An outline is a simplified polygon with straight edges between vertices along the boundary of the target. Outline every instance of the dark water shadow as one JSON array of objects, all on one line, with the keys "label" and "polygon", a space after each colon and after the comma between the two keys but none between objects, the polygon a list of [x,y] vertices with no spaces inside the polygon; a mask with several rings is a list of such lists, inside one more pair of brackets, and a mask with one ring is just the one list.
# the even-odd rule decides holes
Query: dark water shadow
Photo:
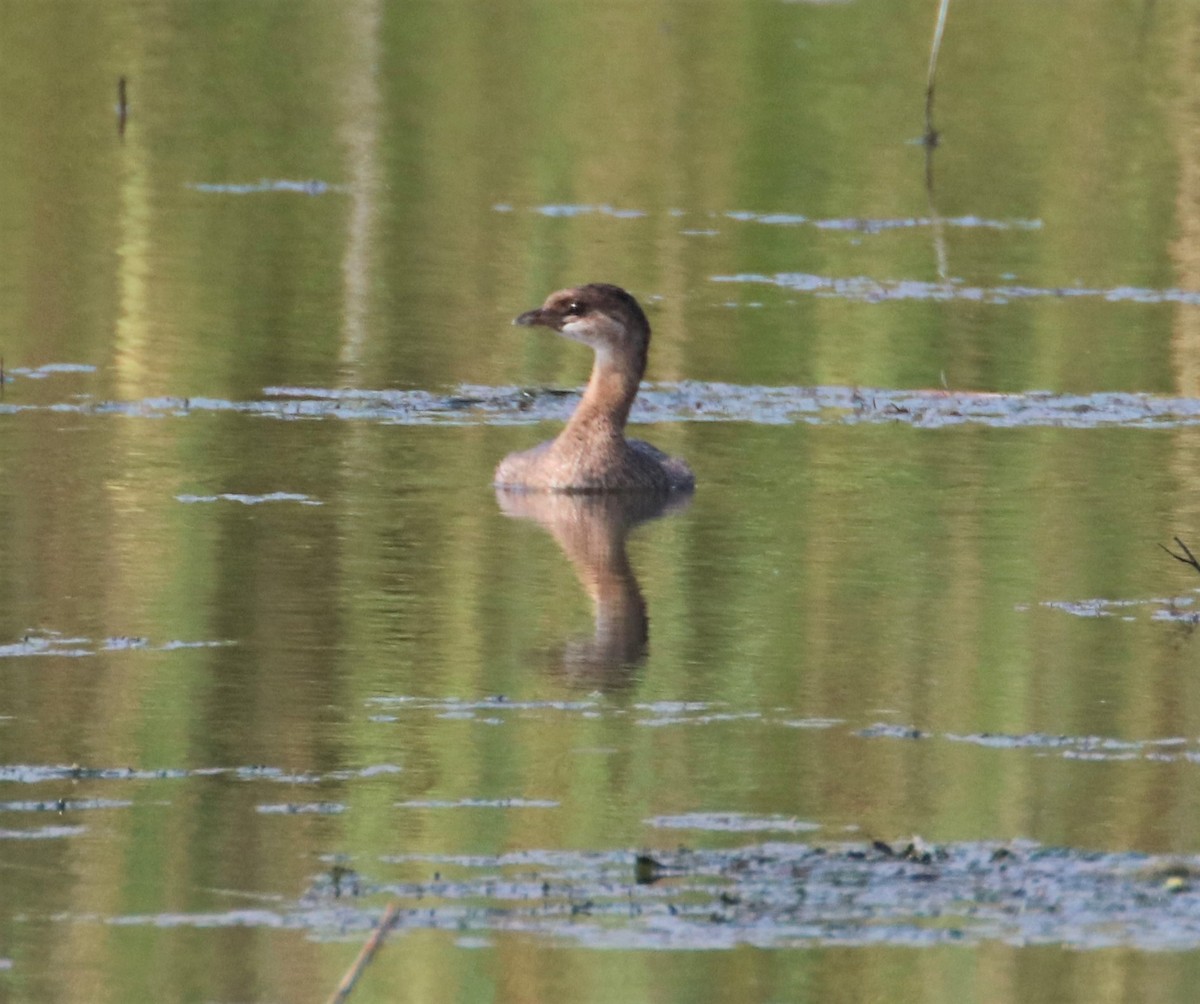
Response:
[{"label": "dark water shadow", "polygon": [[626,542],[631,531],[640,524],[683,509],[690,503],[690,495],[663,497],[641,493],[600,495],[517,492],[496,488],[498,506],[507,516],[535,521],[551,535],[567,557],[594,606],[594,633],[589,637],[570,639],[550,654],[556,670],[575,683],[603,689],[621,689],[631,683],[635,669],[644,661],[649,649],[649,620],[645,601],[627,555]]}]

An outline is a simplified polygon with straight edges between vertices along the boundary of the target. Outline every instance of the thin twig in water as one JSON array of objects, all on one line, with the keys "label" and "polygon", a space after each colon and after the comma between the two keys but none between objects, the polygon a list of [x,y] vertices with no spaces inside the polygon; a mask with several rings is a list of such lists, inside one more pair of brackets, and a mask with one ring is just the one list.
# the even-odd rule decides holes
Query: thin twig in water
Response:
[{"label": "thin twig in water", "polygon": [[1164,551],[1179,562],[1186,564],[1200,572],[1200,562],[1183,541],[1179,537],[1175,537],[1173,541],[1183,550],[1184,555],[1176,554],[1164,545],[1158,544]]},{"label": "thin twig in water", "polygon": [[361,949],[359,954],[342,979],[334,993],[328,1000],[328,1004],[342,1004],[348,997],[361,974],[383,942],[400,911],[400,903],[394,902],[389,905],[380,922]]},{"label": "thin twig in water", "polygon": [[127,97],[127,78],[122,75],[118,81],[117,120],[117,128],[119,137],[123,140],[128,115],[129,107]]},{"label": "thin twig in water", "polygon": [[938,143],[938,133],[933,124],[933,108],[937,62],[945,26],[950,0],[940,0],[939,10],[932,41],[927,78],[925,109],[926,130],[924,140],[927,147],[935,147]]},{"label": "thin twig in water", "polygon": [[934,153],[939,141],[939,135],[933,124],[933,109],[936,68],[950,0],[941,0],[931,48],[927,80],[925,112],[926,131],[923,140],[925,159],[925,180],[932,236],[936,258],[937,274],[942,283],[948,282],[948,256],[943,222],[937,210],[934,187]]}]

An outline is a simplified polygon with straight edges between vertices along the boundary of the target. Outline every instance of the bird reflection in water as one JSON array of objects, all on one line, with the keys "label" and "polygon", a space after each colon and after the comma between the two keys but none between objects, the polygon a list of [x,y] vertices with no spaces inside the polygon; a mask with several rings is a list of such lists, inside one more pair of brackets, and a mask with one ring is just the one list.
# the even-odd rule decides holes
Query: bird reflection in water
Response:
[{"label": "bird reflection in water", "polygon": [[501,509],[507,516],[534,520],[550,533],[571,562],[578,579],[593,602],[595,626],[593,636],[568,640],[554,655],[558,667],[572,682],[605,689],[619,689],[631,683],[634,671],[648,654],[649,623],[646,605],[625,549],[628,534],[641,523],[684,509],[690,503],[691,495],[644,493],[576,494],[512,491],[497,487],[496,494]]}]

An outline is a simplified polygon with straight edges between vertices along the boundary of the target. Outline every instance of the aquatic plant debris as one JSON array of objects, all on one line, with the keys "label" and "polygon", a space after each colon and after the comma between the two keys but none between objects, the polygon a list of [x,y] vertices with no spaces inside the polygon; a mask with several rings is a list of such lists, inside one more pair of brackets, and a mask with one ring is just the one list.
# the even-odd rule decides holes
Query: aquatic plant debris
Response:
[{"label": "aquatic plant debris", "polygon": [[132,807],[135,803],[127,800],[120,800],[96,798],[90,799],[79,799],[57,799],[46,801],[0,801],[0,812],[50,812],[61,813],[99,809],[119,809]]},{"label": "aquatic plant debris", "polygon": [[1042,287],[1021,285],[973,286],[957,279],[935,282],[906,279],[882,280],[866,276],[834,277],[799,272],[768,275],[752,273],[710,276],[711,281],[719,283],[766,284],[797,292],[869,303],[902,300],[946,301],[964,300],[986,304],[1001,305],[1017,300],[1049,298],[1056,299],[1098,299],[1109,303],[1172,304],[1200,305],[1200,292],[1178,289],[1158,289],[1130,286],[1107,288],[1092,288],[1084,286]]},{"label": "aquatic plant debris", "polygon": [[345,781],[401,772],[403,768],[390,764],[370,765],[355,769],[345,769],[316,773],[299,774],[268,766],[171,768],[102,767],[75,765],[0,764],[0,783],[39,784],[60,781],[176,781],[191,778],[227,777],[244,782],[265,782],[297,786],[304,785],[315,786],[331,781]]},{"label": "aquatic plant debris", "polygon": [[[802,424],[821,425],[904,424],[928,430],[973,425],[1001,428],[1051,427],[1085,429],[1112,427],[1154,429],[1200,426],[1200,399],[1136,393],[1059,394],[1043,391],[1016,393],[826,386],[819,387],[738,385],[715,382],[681,381],[643,384],[630,417],[633,423],[694,422],[743,422],[771,425]],[[230,412],[281,420],[337,419],[407,425],[485,426],[520,425],[568,418],[579,400],[580,389],[463,385],[450,392],[283,387],[265,387],[263,399],[239,401],[209,398],[152,398],[133,401],[98,401],[83,397],[51,404],[0,403],[0,414],[45,411],[129,418],[181,418],[215,412]],[[286,493],[259,496],[181,496],[186,501],[283,499],[313,504],[318,501]]]},{"label": "aquatic plant debris", "polygon": [[194,191],[207,194],[230,195],[250,195],[268,193],[284,193],[316,196],[333,193],[338,194],[348,194],[351,186],[330,183],[315,179],[302,180],[282,179],[262,179],[251,183],[220,183],[198,182],[187,183],[186,187]]},{"label": "aquatic plant debris", "polygon": [[523,808],[559,808],[561,803],[555,800],[513,797],[496,799],[468,798],[450,800],[428,799],[414,799],[395,803],[396,808],[418,808],[439,809],[462,808],[493,808],[500,809]]},{"label": "aquatic plant debris", "polygon": [[[991,219],[970,215],[952,217],[880,217],[813,218],[801,213],[782,211],[717,210],[697,211],[669,210],[666,215],[677,218],[784,226],[807,226],[822,230],[849,231],[859,234],[877,234],[892,230],[925,228],[937,225],[955,228],[1028,231],[1041,229],[1043,224],[1040,219]],[[617,219],[641,219],[651,216],[649,212],[633,208],[619,208],[606,203],[550,203],[528,207],[526,211],[545,217],[568,219],[589,216],[605,216]],[[494,212],[511,213],[516,209],[511,203],[497,203],[492,206]],[[710,228],[680,231],[685,234],[711,235],[717,232]]]},{"label": "aquatic plant debris", "polygon": [[818,830],[822,828],[820,824],[780,815],[756,815],[733,812],[691,812],[682,814],[651,817],[645,821],[646,825],[662,829],[682,829],[698,831],[731,832],[747,833],[760,831],[801,832]]},{"label": "aquatic plant debris", "polygon": [[88,657],[103,652],[138,651],[156,651],[165,652],[189,649],[224,647],[236,644],[230,640],[172,640],[157,644],[144,637],[132,636],[116,636],[98,640],[85,637],[71,636],[52,630],[39,629],[26,632],[19,640],[5,644],[0,644],[0,659],[37,656]]},{"label": "aquatic plant debris", "polygon": [[246,505],[254,505],[273,502],[294,502],[304,505],[319,506],[325,504],[305,494],[279,491],[260,495],[236,493],[222,493],[215,495],[206,495],[182,494],[176,496],[177,501],[188,503],[210,503],[220,501],[231,501]]},{"label": "aquatic plant debris", "polygon": [[[750,720],[765,728],[795,728],[838,729],[865,741],[889,740],[908,742],[940,741],[971,744],[996,750],[1033,751],[1041,755],[1058,755],[1065,759],[1117,760],[1140,759],[1146,762],[1200,764],[1200,740],[1176,736],[1140,737],[1033,733],[1017,734],[925,730],[909,722],[876,721],[860,726],[842,719],[798,717],[794,708],[736,708],[722,702],[677,702],[663,701],[616,706],[600,698],[592,701],[520,701],[491,699],[475,702],[451,698],[400,696],[379,696],[367,699],[367,708],[389,707],[390,714],[369,714],[368,720],[384,726],[428,718],[446,719],[448,709],[471,707],[492,709],[487,717],[464,720],[490,724],[511,725],[523,722],[551,722],[561,715],[594,718],[631,718],[636,725],[681,728],[724,728]],[[669,817],[674,828],[688,828],[690,818],[698,829],[738,829],[742,818],[746,819],[745,832],[769,827],[782,818],[785,828],[792,828],[786,817],[742,817],[734,813],[680,813]],[[396,803],[400,805],[434,807],[423,803]],[[672,719],[665,721],[662,716],[669,711]]]},{"label": "aquatic plant debris", "polygon": [[93,373],[96,369],[95,365],[64,362],[50,363],[35,367],[6,367],[4,371],[5,383],[9,383],[15,378],[42,380],[55,375]]},{"label": "aquatic plant debris", "polygon": [[[915,839],[820,845],[800,842],[756,843],[732,849],[628,851],[528,851],[497,855],[393,855],[372,861],[373,880],[359,864],[349,892],[323,875],[291,906],[222,912],[59,917],[63,922],[185,927],[255,927],[302,930],[319,940],[357,940],[378,923],[382,899],[394,904],[393,936],[417,929],[483,936],[508,933],[594,949],[727,949],[741,945],[772,949],[818,945],[922,945],[990,943],[1191,951],[1200,947],[1200,912],[1196,888],[1200,859],[1048,847],[1029,842],[970,842],[934,845]],[[388,879],[387,872],[433,874],[432,879]]]},{"label": "aquatic plant debris", "polygon": [[1065,759],[1100,761],[1122,761],[1137,760],[1162,763],[1191,763],[1200,765],[1200,748],[1188,738],[1177,736],[1143,739],[1125,739],[1109,736],[1029,733],[1023,734],[988,733],[923,732],[913,727],[878,723],[858,731],[857,735],[866,739],[940,740],[970,744],[993,749],[1018,750],[1032,750],[1042,753],[1055,753]]},{"label": "aquatic plant debris", "polygon": [[336,815],[347,811],[347,806],[341,803],[319,802],[311,802],[309,803],[281,803],[261,804],[256,807],[256,811],[261,814],[298,815],[307,815],[311,814],[324,815]]},{"label": "aquatic plant debris", "polygon": [[[1188,624],[1200,623],[1200,610],[1196,610],[1196,595],[1191,596],[1131,598],[1126,599],[1092,598],[1077,600],[1045,600],[1038,605],[1044,608],[1059,611],[1081,618],[1117,618],[1124,621],[1136,621],[1140,612],[1149,611],[1149,620]],[[1022,612],[1030,609],[1029,604],[1022,604],[1015,609]]]},{"label": "aquatic plant debris", "polygon": [[27,829],[0,829],[0,840],[30,840],[61,839],[83,835],[87,832],[87,827],[83,826],[46,826]]}]

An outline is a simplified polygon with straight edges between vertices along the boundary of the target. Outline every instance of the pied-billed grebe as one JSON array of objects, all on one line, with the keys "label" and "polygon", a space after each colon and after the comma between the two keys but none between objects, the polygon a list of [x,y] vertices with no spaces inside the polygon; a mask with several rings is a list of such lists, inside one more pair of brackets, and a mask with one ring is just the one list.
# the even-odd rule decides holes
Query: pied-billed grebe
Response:
[{"label": "pied-billed grebe", "polygon": [[645,369],[651,326],[635,298],[616,285],[595,283],[553,292],[541,307],[522,314],[512,323],[525,326],[546,326],[571,339],[592,347],[596,357],[586,392],[566,426],[555,439],[505,457],[496,469],[496,486],[541,491],[588,492],[646,491],[663,493],[692,491],[695,478],[685,461],[671,457],[643,441],[625,439],[624,428]]}]

